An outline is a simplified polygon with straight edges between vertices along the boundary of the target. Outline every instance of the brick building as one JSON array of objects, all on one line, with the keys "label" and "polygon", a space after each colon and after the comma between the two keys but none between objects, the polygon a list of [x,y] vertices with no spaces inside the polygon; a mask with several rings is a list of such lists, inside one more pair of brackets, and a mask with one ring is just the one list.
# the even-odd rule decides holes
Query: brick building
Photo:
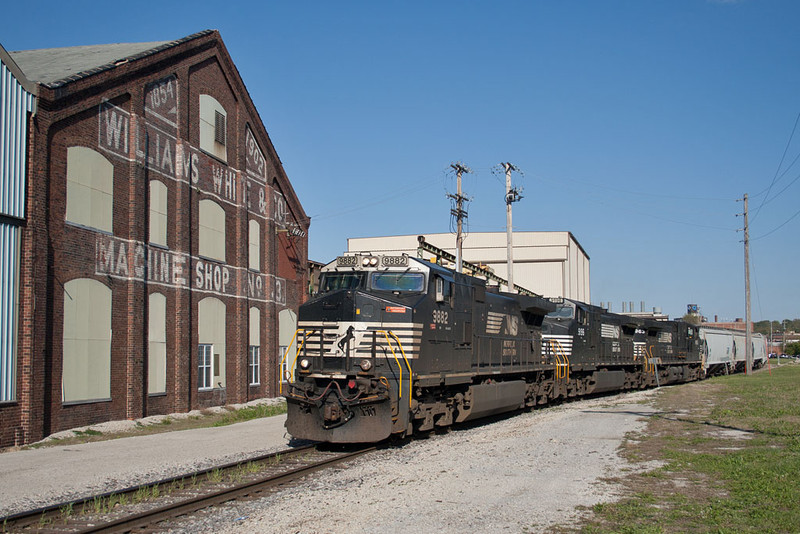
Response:
[{"label": "brick building", "polygon": [[7,54],[36,88],[36,111],[28,116],[26,219],[21,226],[16,354],[11,366],[15,377],[14,395],[0,402],[0,446],[29,443],[56,431],[103,421],[182,411],[278,395],[280,339],[294,329],[295,311],[306,295],[308,220],[236,68],[217,31],[205,31],[176,41],[92,46],[13,52]]}]

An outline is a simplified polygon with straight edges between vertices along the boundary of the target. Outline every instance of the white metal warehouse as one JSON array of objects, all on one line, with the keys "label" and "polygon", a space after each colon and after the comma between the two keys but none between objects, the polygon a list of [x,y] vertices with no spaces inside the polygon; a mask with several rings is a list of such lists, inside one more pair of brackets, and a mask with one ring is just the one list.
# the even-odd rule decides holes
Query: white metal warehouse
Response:
[{"label": "white metal warehouse", "polygon": [[[590,279],[589,256],[571,233],[564,232],[513,232],[514,283],[546,297],[564,297],[590,303]],[[469,233],[463,244],[463,260],[491,267],[498,276],[507,279],[507,241],[505,232]],[[395,252],[417,256],[418,235],[353,238],[348,239],[348,252]],[[425,241],[455,255],[455,235],[450,233],[425,234]],[[426,253],[424,257],[428,260],[430,255]]]}]

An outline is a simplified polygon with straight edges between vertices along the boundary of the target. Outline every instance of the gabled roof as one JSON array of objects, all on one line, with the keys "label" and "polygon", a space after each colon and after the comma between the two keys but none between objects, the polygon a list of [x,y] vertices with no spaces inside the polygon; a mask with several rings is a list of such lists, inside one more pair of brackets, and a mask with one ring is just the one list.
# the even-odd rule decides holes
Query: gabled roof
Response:
[{"label": "gabled roof", "polygon": [[173,41],[162,41],[143,43],[125,43],[83,46],[8,52],[28,79],[50,88],[55,88],[110,69],[122,64],[149,56],[160,51],[213,32],[215,30],[207,30]]},{"label": "gabled roof", "polygon": [[32,80],[28,79],[6,49],[0,43],[0,61],[11,73],[16,80],[27,92],[35,95],[37,92],[37,86]]}]

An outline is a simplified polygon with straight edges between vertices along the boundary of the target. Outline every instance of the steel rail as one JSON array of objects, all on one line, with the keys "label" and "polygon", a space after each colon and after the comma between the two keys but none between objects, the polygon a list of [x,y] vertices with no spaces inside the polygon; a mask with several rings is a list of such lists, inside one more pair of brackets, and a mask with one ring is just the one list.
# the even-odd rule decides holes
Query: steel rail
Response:
[{"label": "steel rail", "polygon": [[20,512],[0,517],[0,532],[4,528],[24,528],[41,523],[54,517],[61,517],[65,509],[83,512],[90,512],[94,502],[117,496],[132,495],[141,490],[161,486],[168,486],[172,484],[205,476],[215,471],[229,471],[246,464],[265,462],[280,457],[288,457],[300,454],[311,449],[315,449],[317,445],[309,444],[257,456],[238,461],[186,473],[138,485],[79,498],[50,505],[27,511]]},{"label": "steel rail", "polygon": [[233,487],[215,491],[211,494],[197,497],[150,510],[134,515],[83,529],[78,532],[83,534],[129,532],[134,529],[146,527],[203,509],[263,491],[268,488],[282,485],[311,473],[351,459],[376,449],[376,447],[371,447],[360,450],[341,454],[295,468],[289,471],[261,479],[240,484]]}]

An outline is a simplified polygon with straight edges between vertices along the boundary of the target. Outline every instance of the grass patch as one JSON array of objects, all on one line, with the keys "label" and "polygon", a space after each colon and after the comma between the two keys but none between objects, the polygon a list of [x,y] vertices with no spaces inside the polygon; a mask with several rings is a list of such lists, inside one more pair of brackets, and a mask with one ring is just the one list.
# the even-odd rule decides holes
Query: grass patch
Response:
[{"label": "grass patch", "polygon": [[101,436],[102,432],[89,428],[85,430],[77,430],[73,431],[76,437],[82,437]]},{"label": "grass patch", "polygon": [[269,417],[281,414],[286,413],[287,409],[285,402],[277,405],[260,405],[247,407],[220,415],[218,420],[214,421],[212,426],[218,427],[265,417]]},{"label": "grass patch", "polygon": [[592,518],[581,525],[581,531],[588,533],[651,533],[696,532],[736,533],[745,532],[800,532],[800,370],[800,366],[783,366],[770,372],[764,370],[747,376],[735,375],[664,389],[656,402],[660,413],[650,420],[646,432],[624,446],[624,453],[631,461],[660,460],[665,465],[654,472],[636,474],[625,477],[620,481],[629,494],[623,501],[594,506]]}]

